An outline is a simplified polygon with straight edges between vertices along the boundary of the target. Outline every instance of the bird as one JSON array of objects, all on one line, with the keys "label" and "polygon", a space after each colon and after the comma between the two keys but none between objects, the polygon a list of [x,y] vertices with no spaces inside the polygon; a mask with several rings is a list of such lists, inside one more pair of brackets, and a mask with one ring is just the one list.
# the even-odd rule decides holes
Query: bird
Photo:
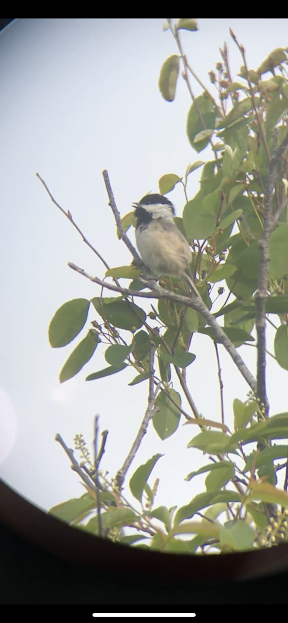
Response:
[{"label": "bird", "polygon": [[146,195],[137,203],[132,204],[136,221],[136,229],[135,233],[136,243],[141,258],[145,265],[158,279],[162,276],[169,276],[174,277],[187,282],[194,295],[199,296],[198,292],[193,280],[190,267],[191,261],[191,250],[189,244],[176,225],[174,220],[175,212],[175,208],[172,202],[163,195],[155,193]]}]

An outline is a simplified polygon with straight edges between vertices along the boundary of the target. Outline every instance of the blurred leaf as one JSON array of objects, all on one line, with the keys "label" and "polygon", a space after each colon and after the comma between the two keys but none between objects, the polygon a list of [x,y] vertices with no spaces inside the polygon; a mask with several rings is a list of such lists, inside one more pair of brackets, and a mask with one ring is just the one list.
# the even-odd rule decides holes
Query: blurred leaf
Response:
[{"label": "blurred leaf", "polygon": [[[251,336],[248,332],[238,328],[226,327],[221,327],[229,339],[235,344],[239,345],[245,342],[250,342],[255,341],[255,338]],[[215,335],[214,330],[210,327],[206,327],[201,329],[197,332],[210,336],[215,342],[222,343]]]},{"label": "blurred leaf", "polygon": [[173,356],[163,349],[161,353],[161,358],[168,363],[171,363],[181,368],[184,368],[190,365],[196,358],[195,354],[188,352],[184,350],[181,352]]},{"label": "blurred leaf", "polygon": [[213,274],[206,279],[211,283],[214,283],[219,282],[225,279],[235,272],[235,267],[230,264],[224,264],[219,266]]},{"label": "blurred leaf", "polygon": [[236,270],[232,275],[226,278],[227,287],[235,296],[241,300],[247,300],[256,291],[257,287],[257,279],[250,279],[243,276],[241,270]]},{"label": "blurred leaf", "polygon": [[[187,119],[187,134],[190,143],[198,153],[206,147],[210,139],[206,138],[201,141],[194,144],[194,139],[201,131],[206,129],[213,130],[215,129],[216,112],[213,108],[213,104],[210,98],[203,95],[201,95],[195,99],[189,111]],[[202,121],[199,117],[199,111],[201,115]],[[206,126],[204,128],[203,121]]]},{"label": "blurred leaf", "polygon": [[54,348],[57,348],[65,346],[71,342],[80,333],[86,322],[90,303],[89,300],[81,298],[69,301],[64,304],[57,310],[50,323],[48,332],[50,345]]},{"label": "blurred leaf", "polygon": [[258,242],[255,241],[245,248],[245,250],[238,256],[237,261],[237,267],[242,270],[242,275],[250,279],[258,279],[259,272],[260,256],[260,250],[258,246]]},{"label": "blurred leaf", "polygon": [[187,178],[189,174],[196,170],[200,167],[204,165],[205,163],[206,162],[202,161],[198,160],[200,161],[196,161],[192,164],[188,165],[186,172],[186,176]]},{"label": "blurred leaf", "polygon": [[214,210],[204,209],[198,193],[195,198],[187,202],[184,208],[183,215],[183,220],[186,233],[189,240],[199,239],[202,240],[210,236],[215,228],[216,219]]},{"label": "blurred leaf", "polygon": [[264,464],[269,460],[272,461],[278,459],[288,459],[288,445],[274,445],[265,449],[260,452],[254,450],[247,458],[246,464],[243,472],[251,471],[252,467],[257,468]]},{"label": "blurred leaf", "polygon": [[227,468],[232,465],[233,468],[233,464],[229,461],[222,461],[217,463],[211,462],[211,463],[204,466],[195,471],[191,472],[186,476],[185,480],[188,481],[192,480],[195,476],[208,472],[220,470],[223,468]]},{"label": "blurred leaf", "polygon": [[194,18],[180,18],[178,21],[176,26],[177,30],[182,29],[189,31],[196,31],[198,30],[197,25],[197,20]]},{"label": "blurred leaf", "polygon": [[282,325],[277,328],[274,341],[274,349],[276,358],[279,365],[286,370],[288,370],[288,329],[287,325]]},{"label": "blurred leaf", "polygon": [[184,520],[192,517],[195,513],[204,508],[213,504],[235,502],[240,502],[241,500],[239,493],[232,491],[227,490],[223,491],[217,490],[203,493],[196,495],[189,504],[184,506],[178,510],[175,517],[174,524],[176,526]]},{"label": "blurred leaf", "polygon": [[160,194],[164,195],[172,191],[175,187],[177,183],[181,182],[181,178],[178,176],[174,174],[166,174],[159,179],[159,188]]},{"label": "blurred leaf", "polygon": [[167,553],[188,553],[188,549],[187,542],[182,540],[171,537],[165,544],[163,548],[163,551]]},{"label": "blurred leaf", "polygon": [[258,74],[262,74],[266,73],[278,65],[285,61],[287,57],[284,48],[278,48],[274,50],[269,54],[269,55],[262,63],[257,70]]},{"label": "blurred leaf", "polygon": [[250,514],[253,519],[256,526],[260,528],[260,530],[264,530],[268,525],[268,521],[266,516],[264,507],[262,503],[257,504],[254,502],[247,505],[247,510]]},{"label": "blurred leaf", "polygon": [[257,441],[261,439],[275,439],[288,438],[288,413],[282,413],[271,417],[267,420],[261,421],[257,424],[254,424],[252,427],[240,429],[229,438],[228,446],[235,446],[235,443],[241,442],[243,444],[249,443],[253,441]]},{"label": "blurred leaf", "polygon": [[149,377],[149,373],[145,373],[147,372],[139,374],[127,385],[132,386],[136,385],[148,379]]},{"label": "blurred leaf", "polygon": [[202,141],[206,139],[207,138],[209,139],[213,134],[214,130],[210,129],[205,130],[207,129],[201,131],[195,136],[194,140],[194,144]]},{"label": "blurred leaf", "polygon": [[143,540],[148,538],[149,537],[145,536],[138,534],[134,534],[130,535],[120,536],[120,542],[125,545],[131,545],[136,542],[140,540]]},{"label": "blurred leaf", "polygon": [[115,367],[111,366],[97,372],[91,374],[86,377],[86,381],[90,381],[94,380],[115,374],[121,371],[127,367],[127,364],[123,363],[120,367]]},{"label": "blurred leaf", "polygon": [[121,367],[124,361],[132,351],[133,345],[128,346],[117,344],[115,344],[110,346],[106,349],[105,358],[108,364],[115,367]]},{"label": "blurred leaf", "polygon": [[62,520],[70,523],[75,521],[79,515],[83,515],[83,513],[89,514],[94,508],[95,510],[96,503],[87,492],[83,495],[77,499],[71,499],[65,502],[55,506],[50,509],[48,513]]},{"label": "blurred leaf", "polygon": [[198,330],[199,324],[199,320],[197,312],[193,309],[191,308],[187,308],[187,311],[185,317],[185,323],[191,333],[193,332],[197,332]]},{"label": "blurred leaf", "polygon": [[[135,213],[136,212],[132,211],[128,213],[121,219],[122,229],[123,227],[124,232],[127,232],[131,226],[132,224],[135,228],[136,224]],[[117,235],[118,239],[121,239],[121,235],[118,229],[117,230]]]},{"label": "blurred leaf", "polygon": [[[193,447],[198,449],[206,453],[213,454],[218,454],[224,452],[225,447],[230,443],[231,437],[222,432],[208,430],[198,434],[188,443],[187,447]],[[234,445],[236,446],[236,442]]]},{"label": "blurred leaf", "polygon": [[245,189],[245,185],[240,183],[238,183],[238,184],[232,187],[229,192],[229,201],[231,204],[234,200],[239,194],[241,192]]},{"label": "blurred leaf", "polygon": [[224,229],[237,220],[242,214],[242,210],[240,209],[238,210],[236,210],[226,216],[223,219],[222,218],[218,227],[220,229]]},{"label": "blurred leaf", "polygon": [[97,312],[107,321],[116,327],[128,330],[134,332],[143,325],[146,319],[146,315],[143,309],[142,309],[133,303],[122,300],[117,300],[108,304],[104,302],[102,298],[94,298],[91,300]]},{"label": "blurred leaf", "polygon": [[235,467],[232,462],[224,461],[220,463],[222,469],[215,470],[211,470],[206,478],[205,483],[207,491],[214,491],[220,489],[224,486],[234,477]]},{"label": "blurred leaf", "polygon": [[105,276],[111,276],[116,278],[120,278],[135,279],[141,275],[141,271],[135,266],[131,265],[129,266],[125,266],[112,268],[106,271]]},{"label": "blurred leaf", "polygon": [[132,495],[141,503],[144,487],[157,461],[164,455],[160,454],[156,454],[144,464],[139,467],[133,475],[130,480],[129,484]]},{"label": "blurred leaf", "polygon": [[133,352],[135,357],[140,361],[145,357],[147,356],[150,351],[150,339],[148,334],[145,330],[141,330],[135,334],[134,337],[134,347]]},{"label": "blurred leaf", "polygon": [[161,506],[157,508],[152,510],[150,510],[145,513],[146,514],[159,520],[164,523],[165,526],[168,532],[170,524],[170,514],[168,508],[164,506]]},{"label": "blurred leaf", "polygon": [[175,526],[169,533],[169,538],[170,540],[170,535],[175,534],[197,534],[202,536],[207,539],[212,537],[217,538],[219,537],[219,533],[220,527],[218,524],[206,521],[206,522],[200,521],[202,522],[188,522],[184,524]]},{"label": "blurred leaf", "polygon": [[253,548],[254,541],[256,537],[256,534],[252,527],[247,524],[244,520],[236,520],[230,527],[222,526],[220,528],[220,541],[222,545],[227,545],[236,551],[242,551],[254,549]]},{"label": "blurred leaf", "polygon": [[[240,102],[237,102],[225,117],[219,120],[217,124],[217,128],[226,128],[230,125],[240,117],[242,118],[244,114],[248,113],[253,107],[252,101],[250,97],[242,99]],[[257,102],[261,98],[255,98]]]},{"label": "blurred leaf", "polygon": [[161,390],[156,399],[155,405],[157,409],[153,416],[153,425],[159,437],[164,440],[171,436],[178,428],[181,415],[180,409],[181,407],[181,396],[173,389],[168,389],[166,390],[174,401],[178,406],[178,408],[171,402],[166,394]]},{"label": "blurred leaf", "polygon": [[270,239],[269,250],[270,260],[268,268],[269,270],[269,274],[272,279],[277,279],[284,276],[288,273],[288,225],[282,225],[275,229],[272,233]]},{"label": "blurred leaf", "polygon": [[234,419],[234,425],[235,431],[246,426],[251,420],[253,415],[257,412],[257,402],[253,400],[247,404],[243,403],[239,399],[235,399],[233,403]]},{"label": "blurred leaf", "polygon": [[63,383],[77,374],[91,358],[95,351],[100,340],[96,331],[95,330],[95,334],[89,331],[87,335],[77,346],[70,355],[63,367],[59,375],[60,383]]},{"label": "blurred leaf", "polygon": [[164,99],[169,102],[173,101],[175,97],[176,89],[177,82],[179,73],[179,57],[176,55],[172,55],[165,60],[160,71],[159,82],[159,89]]},{"label": "blurred leaf", "polygon": [[279,489],[269,483],[262,482],[253,480],[255,481],[250,481],[250,489],[252,489],[251,493],[247,497],[245,501],[245,506],[252,500],[258,500],[274,504],[280,504],[283,506],[288,507],[288,496],[287,492]]}]

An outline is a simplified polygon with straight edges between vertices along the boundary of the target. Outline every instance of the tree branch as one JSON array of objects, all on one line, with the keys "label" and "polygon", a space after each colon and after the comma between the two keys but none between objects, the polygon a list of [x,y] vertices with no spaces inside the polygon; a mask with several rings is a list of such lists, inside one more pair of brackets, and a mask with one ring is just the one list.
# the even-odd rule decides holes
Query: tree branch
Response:
[{"label": "tree branch", "polygon": [[224,403],[223,390],[224,388],[221,373],[220,356],[219,358],[218,346],[216,342],[214,344],[216,355],[217,360],[218,376],[220,392],[221,413],[221,421],[223,425],[225,424],[224,419]]},{"label": "tree branch", "polygon": [[[166,298],[192,308],[201,313],[204,317],[208,325],[214,330],[215,338],[222,344],[229,354],[253,392],[256,392],[257,388],[256,381],[244,362],[233,344],[218,323],[214,316],[210,312],[200,297],[188,297],[176,294],[157,285],[157,289],[153,289],[149,292],[138,291],[120,287],[110,284],[90,275],[76,265],[69,262],[69,267],[95,283],[110,290],[127,295],[143,298],[155,298],[157,299]],[[150,282],[146,282],[148,288]]]},{"label": "tree branch", "polygon": [[121,491],[126,474],[137,452],[144,437],[147,432],[149,421],[153,417],[155,402],[157,395],[157,387],[154,391],[154,367],[155,353],[156,349],[155,345],[151,342],[149,360],[149,382],[148,405],[145,414],[138,432],[130,450],[122,466],[118,472],[115,479],[116,488]]},{"label": "tree branch", "polygon": [[90,477],[85,473],[83,471],[76,459],[75,459],[73,450],[66,445],[60,434],[57,433],[55,436],[55,440],[61,445],[71,462],[71,469],[76,472],[77,472],[80,477],[85,484],[96,493],[97,493],[96,487],[91,477]]},{"label": "tree branch", "polygon": [[255,297],[256,317],[257,347],[257,395],[260,402],[260,408],[267,419],[269,416],[269,406],[266,387],[266,325],[265,312],[268,286],[269,241],[273,229],[277,223],[277,220],[285,206],[281,205],[273,216],[273,198],[275,186],[275,179],[277,166],[288,144],[288,132],[278,149],[277,144],[278,132],[276,129],[273,138],[274,143],[269,168],[265,200],[264,223],[262,237],[258,244],[260,251],[260,259],[258,283],[258,289]]},{"label": "tree branch", "polygon": [[98,536],[101,537],[103,536],[102,523],[101,512],[101,508],[100,493],[98,483],[98,470],[99,466],[98,455],[98,446],[99,424],[99,416],[97,415],[95,416],[94,425],[95,436],[94,439],[94,466],[95,472],[96,494],[96,500],[97,504],[96,505],[98,524]]}]

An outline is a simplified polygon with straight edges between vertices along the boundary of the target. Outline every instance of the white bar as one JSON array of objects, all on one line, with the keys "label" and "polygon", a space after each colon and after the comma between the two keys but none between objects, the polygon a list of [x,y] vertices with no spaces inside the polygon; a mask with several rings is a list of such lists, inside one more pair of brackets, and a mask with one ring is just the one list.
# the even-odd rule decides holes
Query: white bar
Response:
[{"label": "white bar", "polygon": [[91,615],[94,617],[195,617],[196,613],[157,613],[122,613],[116,614],[118,613],[95,613],[95,612]]}]

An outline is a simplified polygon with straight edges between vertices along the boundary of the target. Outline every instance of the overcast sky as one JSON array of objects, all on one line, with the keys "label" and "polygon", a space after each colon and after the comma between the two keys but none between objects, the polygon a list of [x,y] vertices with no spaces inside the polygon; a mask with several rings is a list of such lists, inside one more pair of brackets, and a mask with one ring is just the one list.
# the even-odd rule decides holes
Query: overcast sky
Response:
[{"label": "overcast sky", "polygon": [[[1,251],[0,274],[1,283],[0,440],[0,476],[24,496],[45,509],[85,492],[62,449],[54,440],[55,433],[59,432],[71,447],[75,433],[83,433],[88,442],[92,441],[93,416],[99,412],[101,429],[110,429],[102,466],[113,476],[127,455],[146,408],[147,384],[127,387],[134,375],[130,368],[113,377],[85,384],[86,375],[106,366],[101,347],[79,376],[59,386],[58,373],[77,342],[62,349],[50,349],[47,336],[48,325],[57,308],[70,299],[83,297],[91,299],[101,290],[66,266],[69,260],[102,278],[105,268],[83,243],[79,235],[52,203],[35,174],[39,172],[60,204],[71,212],[78,225],[111,266],[130,264],[131,258],[125,246],[117,239],[101,173],[104,168],[108,169],[117,203],[122,215],[131,210],[131,205],[149,191],[158,192],[158,178],[167,173],[184,174],[187,164],[199,159],[189,144],[185,131],[187,114],[191,103],[184,83],[180,78],[175,102],[167,104],[158,91],[159,70],[166,57],[177,52],[170,32],[161,32],[164,19],[56,19],[18,20],[0,33],[0,125]],[[181,33],[184,48],[193,68],[208,86],[208,73],[220,59],[218,48],[227,40],[234,79],[241,64],[238,51],[229,37],[229,25],[246,48],[249,67],[255,70],[272,49],[287,45],[288,19],[200,19],[198,33]],[[186,474],[207,461],[199,451],[186,448],[188,441],[199,431],[193,426],[181,426],[175,435],[162,443],[152,427],[146,436],[129,474],[158,451],[165,455],[157,464],[152,476],[161,478],[157,504],[184,505],[201,489],[205,477],[184,483]],[[188,370],[189,387],[199,410],[207,418],[220,420],[219,392],[213,343],[208,337],[196,335],[192,346],[198,360]],[[220,347],[224,384],[227,423],[231,422],[232,402],[235,397],[245,400],[249,389],[225,351]],[[287,396],[283,392],[288,374],[268,359],[268,387],[272,415],[287,410]],[[248,366],[255,372],[254,348],[243,346],[240,351]],[[178,216],[182,213],[184,202],[180,188],[169,195],[175,204]],[[198,170],[189,177],[189,198],[197,192],[200,174]],[[273,351],[273,339],[269,333],[269,348]],[[210,159],[205,150],[199,158]],[[193,92],[201,93],[196,83]]]}]

